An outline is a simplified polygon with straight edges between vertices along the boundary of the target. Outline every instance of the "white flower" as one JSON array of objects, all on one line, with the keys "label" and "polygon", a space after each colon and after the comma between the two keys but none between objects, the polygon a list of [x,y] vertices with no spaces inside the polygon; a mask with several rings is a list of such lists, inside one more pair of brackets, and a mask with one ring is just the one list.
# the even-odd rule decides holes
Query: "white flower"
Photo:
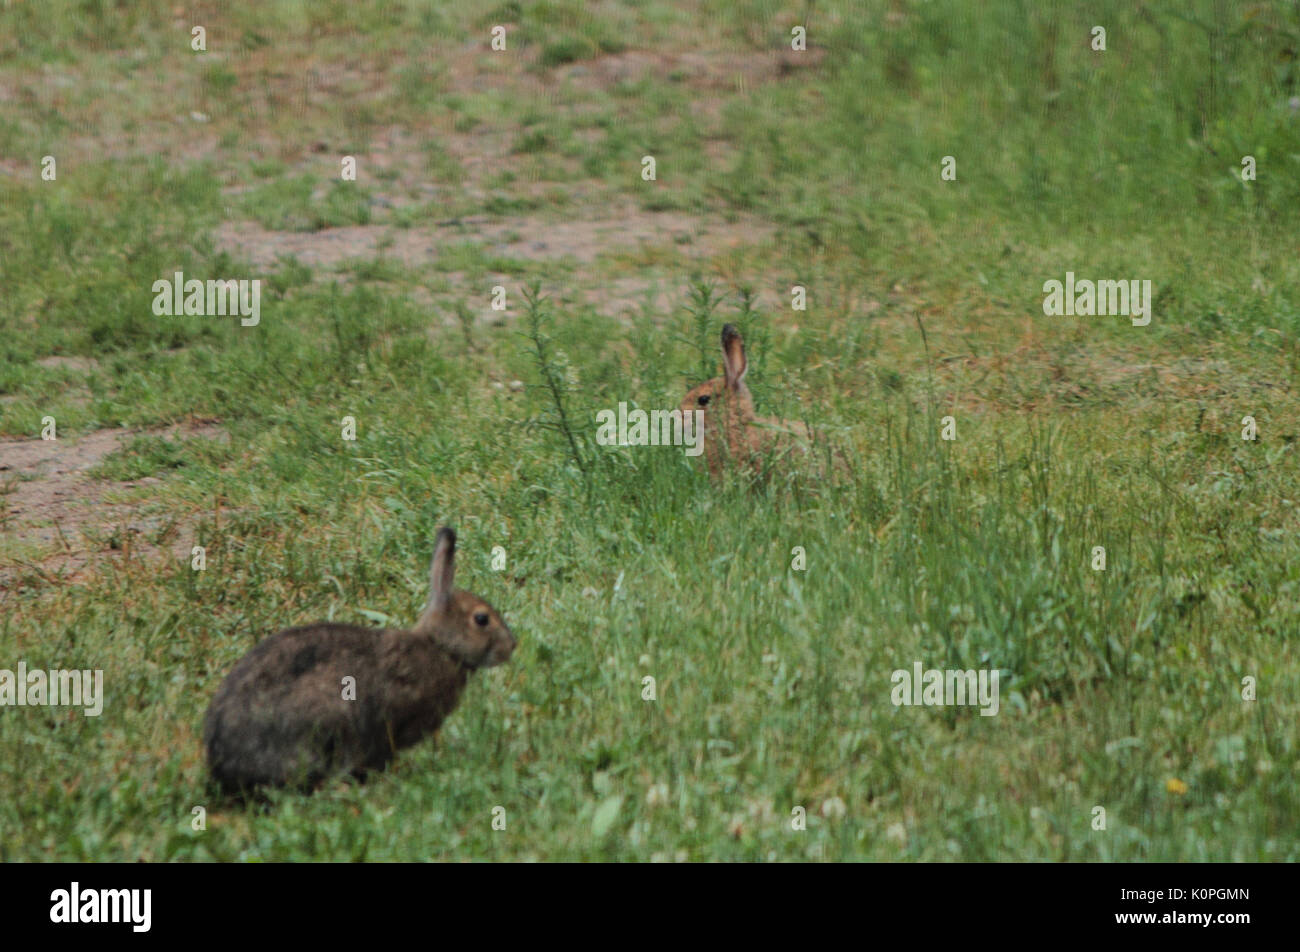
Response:
[{"label": "white flower", "polygon": [[846,805],[842,799],[838,797],[833,797],[826,800],[821,804],[820,811],[822,816],[831,819],[841,817],[845,815],[847,811]]}]

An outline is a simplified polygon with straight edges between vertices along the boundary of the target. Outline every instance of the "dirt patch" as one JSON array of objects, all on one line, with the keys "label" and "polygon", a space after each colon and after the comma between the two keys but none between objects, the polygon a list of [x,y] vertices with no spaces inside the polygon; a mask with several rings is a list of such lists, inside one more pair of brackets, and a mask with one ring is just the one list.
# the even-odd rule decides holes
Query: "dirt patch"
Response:
[{"label": "dirt patch", "polygon": [[[238,155],[246,155],[250,145],[293,164],[308,158],[306,151],[339,152],[345,143],[302,138],[306,128],[325,136],[338,135],[334,113],[343,105],[362,114],[395,109],[409,88],[433,88],[450,95],[500,94],[505,96],[558,91],[567,86],[598,92],[647,79],[677,83],[704,93],[692,108],[714,118],[729,94],[745,92],[762,84],[791,79],[821,66],[827,53],[816,46],[799,52],[788,48],[668,51],[633,49],[548,68],[538,68],[539,46],[512,47],[509,55],[494,54],[480,38],[459,46],[443,45],[414,55],[403,50],[383,49],[369,59],[330,60],[312,49],[311,39],[301,37],[228,56],[215,49],[203,54],[203,66],[233,73],[238,94],[237,106],[210,92],[202,69],[151,60],[141,50],[103,51],[98,57],[114,66],[46,66],[39,77],[0,76],[0,102],[30,110],[57,111],[75,128],[63,147],[67,156],[92,160],[161,155],[178,164],[212,160],[217,169],[230,164],[226,140],[236,128],[241,132]],[[0,157],[0,175],[36,182],[41,171],[38,162]],[[64,91],[89,87],[101,92],[98,100],[71,99]],[[479,155],[500,155],[500,150],[479,148],[463,153],[472,166]],[[293,125],[295,135],[273,134],[268,127]],[[403,126],[418,126],[420,116],[406,116]],[[105,77],[129,70],[130,80]],[[112,109],[102,109],[104,99],[117,99]],[[190,102],[192,108],[174,109],[176,101]]]},{"label": "dirt patch", "polygon": [[95,358],[80,356],[64,356],[57,355],[40,358],[34,362],[39,366],[51,369],[63,369],[75,372],[87,372],[98,367],[100,363]]},{"label": "dirt patch", "polygon": [[[28,573],[68,582],[103,557],[181,558],[189,552],[190,540],[179,522],[167,516],[144,511],[150,506],[147,492],[136,502],[115,502],[111,498],[163,482],[154,476],[122,482],[94,479],[89,474],[95,466],[143,432],[175,438],[229,439],[222,427],[208,421],[149,431],[123,429],[98,431],[74,440],[36,440],[0,441],[0,524],[7,553],[0,551],[0,592]],[[31,558],[11,554],[14,544],[36,552]]]},{"label": "dirt patch", "polygon": [[624,319],[627,323],[646,311],[655,314],[669,314],[685,299],[685,291],[681,282],[672,283],[668,279],[656,280],[639,276],[618,278],[598,288],[583,289],[583,297],[590,302],[597,312]]},{"label": "dirt patch", "polygon": [[427,228],[398,228],[380,225],[347,226],[311,232],[272,232],[253,222],[223,222],[214,233],[217,246],[245,258],[261,269],[274,268],[280,256],[294,256],[303,264],[314,268],[333,269],[352,259],[367,259],[382,255],[407,267],[426,268],[449,246],[470,243],[480,245],[490,254],[531,261],[569,258],[586,265],[605,254],[639,250],[647,246],[673,246],[689,257],[702,257],[744,244],[761,242],[772,235],[772,227],[756,221],[722,222],[675,212],[645,212],[630,206],[620,215],[605,214],[585,220],[546,220],[538,216],[517,216],[503,221],[482,217],[465,218]]},{"label": "dirt patch", "polygon": [[784,79],[801,71],[818,67],[825,57],[825,51],[815,48],[799,51],[784,48],[773,50],[735,51],[694,51],[675,53],[630,50],[555,70],[557,75],[582,86],[604,89],[623,83],[635,83],[646,79],[675,81],[700,89],[721,89],[743,91],[753,85]]}]

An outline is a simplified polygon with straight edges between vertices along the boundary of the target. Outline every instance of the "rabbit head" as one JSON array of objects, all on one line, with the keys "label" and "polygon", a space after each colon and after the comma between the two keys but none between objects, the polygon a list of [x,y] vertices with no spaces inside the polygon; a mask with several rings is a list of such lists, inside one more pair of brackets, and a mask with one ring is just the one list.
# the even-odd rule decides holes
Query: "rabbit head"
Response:
[{"label": "rabbit head", "polygon": [[743,339],[734,325],[725,324],[720,335],[724,374],[696,386],[689,390],[681,405],[684,418],[691,411],[702,412],[705,457],[711,472],[717,476],[725,459],[748,461],[759,448],[761,435],[751,428],[756,419],[753,398],[744,380],[748,368]]},{"label": "rabbit head", "polygon": [[411,633],[430,636],[435,643],[450,655],[470,669],[492,667],[503,663],[510,658],[517,643],[514,635],[496,610],[484,600],[466,591],[453,589],[456,535],[452,529],[445,527],[439,530],[430,572],[429,601]]}]

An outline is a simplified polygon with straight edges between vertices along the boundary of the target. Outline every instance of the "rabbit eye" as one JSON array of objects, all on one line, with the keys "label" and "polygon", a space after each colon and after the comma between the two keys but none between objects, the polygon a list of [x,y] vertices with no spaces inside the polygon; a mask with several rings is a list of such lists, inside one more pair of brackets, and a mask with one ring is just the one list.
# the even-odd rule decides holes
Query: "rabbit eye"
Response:
[{"label": "rabbit eye", "polygon": [[703,394],[697,398],[697,404],[700,406],[707,406],[711,400],[711,396],[707,394]]},{"label": "rabbit eye", "polygon": [[489,619],[488,613],[480,612],[473,616],[475,622],[478,626],[483,627],[487,626]]}]

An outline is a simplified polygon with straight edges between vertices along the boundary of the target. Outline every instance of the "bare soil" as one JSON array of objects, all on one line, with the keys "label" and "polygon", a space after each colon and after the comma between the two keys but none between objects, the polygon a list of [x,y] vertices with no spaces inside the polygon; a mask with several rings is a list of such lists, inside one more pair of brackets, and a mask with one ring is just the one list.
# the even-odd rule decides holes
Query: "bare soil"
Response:
[{"label": "bare soil", "polygon": [[[123,482],[93,478],[89,471],[141,431],[124,429],[98,431],[76,439],[0,441],[0,541],[33,548],[38,554],[30,559],[0,552],[0,593],[7,589],[26,572],[68,580],[93,567],[98,559],[140,557],[152,560],[187,555],[191,543],[182,521],[149,512],[151,501],[149,492],[131,492],[162,483],[156,476]],[[229,438],[219,424],[203,423],[170,427],[156,432],[173,439],[197,437],[220,440]],[[135,501],[119,501],[122,496]]]}]

